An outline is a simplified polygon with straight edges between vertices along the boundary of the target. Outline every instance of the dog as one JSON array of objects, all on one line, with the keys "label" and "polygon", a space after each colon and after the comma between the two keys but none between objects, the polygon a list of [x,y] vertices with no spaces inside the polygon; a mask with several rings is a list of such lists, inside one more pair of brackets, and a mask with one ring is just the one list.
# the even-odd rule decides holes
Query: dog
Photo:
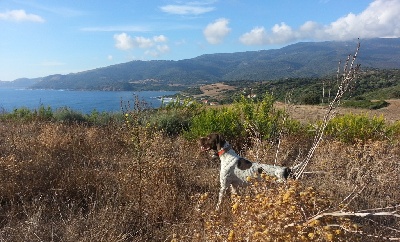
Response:
[{"label": "dog", "polygon": [[[221,161],[220,176],[220,188],[218,202],[216,208],[218,211],[225,193],[230,186],[234,194],[238,187],[244,187],[248,185],[247,177],[257,174],[259,175],[264,172],[268,175],[276,177],[280,181],[285,181],[291,174],[293,170],[288,167],[273,165],[262,164],[253,162],[241,157],[234,151],[229,143],[218,133],[213,133],[205,137],[200,138],[201,151],[214,151]],[[302,164],[300,164],[293,168],[296,169]]]}]

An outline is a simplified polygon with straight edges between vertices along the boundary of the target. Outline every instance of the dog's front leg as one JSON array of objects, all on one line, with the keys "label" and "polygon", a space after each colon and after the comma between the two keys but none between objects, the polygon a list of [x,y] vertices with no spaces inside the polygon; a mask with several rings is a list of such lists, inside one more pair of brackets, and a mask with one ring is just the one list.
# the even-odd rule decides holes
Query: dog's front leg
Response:
[{"label": "dog's front leg", "polygon": [[219,211],[220,207],[221,203],[222,205],[223,196],[224,196],[227,189],[227,186],[221,184],[221,189],[220,187],[218,202],[216,207],[216,211]]}]

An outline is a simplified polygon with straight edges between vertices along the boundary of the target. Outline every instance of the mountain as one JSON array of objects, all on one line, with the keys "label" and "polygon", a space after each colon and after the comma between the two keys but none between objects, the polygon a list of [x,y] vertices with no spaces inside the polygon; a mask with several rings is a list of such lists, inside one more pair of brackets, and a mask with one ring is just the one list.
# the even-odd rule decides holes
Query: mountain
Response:
[{"label": "mountain", "polygon": [[38,82],[41,81],[41,78],[30,79],[28,78],[20,78],[13,81],[0,81],[0,88],[24,88],[32,86]]},{"label": "mountain", "polygon": [[[176,61],[159,60],[155,61],[134,61],[67,75],[53,75],[41,78],[39,82],[35,83],[31,88],[65,89],[94,90],[164,90],[169,89],[177,90],[202,83],[212,83],[220,81],[248,80],[253,81],[300,77],[318,77],[335,74],[339,60],[344,61],[349,54],[354,54],[358,41],[350,41],[302,42],[286,46],[280,49],[253,51],[233,53],[213,54],[202,55],[194,58]],[[367,67],[388,69],[400,67],[400,38],[361,39],[361,47],[357,61],[363,67]]]}]

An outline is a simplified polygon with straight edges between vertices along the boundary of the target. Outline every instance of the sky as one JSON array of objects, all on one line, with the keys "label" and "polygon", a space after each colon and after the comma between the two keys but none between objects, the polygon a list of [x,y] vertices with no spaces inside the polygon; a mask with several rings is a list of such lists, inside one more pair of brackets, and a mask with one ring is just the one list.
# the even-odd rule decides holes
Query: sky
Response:
[{"label": "sky", "polygon": [[382,37],[389,38],[400,37],[400,0],[192,0],[101,0],[0,0],[0,81],[10,81],[20,78],[31,78],[42,77],[54,74],[68,74],[136,60],[176,60],[189,59],[205,54],[238,52],[281,48],[290,44],[307,41],[349,40]]}]

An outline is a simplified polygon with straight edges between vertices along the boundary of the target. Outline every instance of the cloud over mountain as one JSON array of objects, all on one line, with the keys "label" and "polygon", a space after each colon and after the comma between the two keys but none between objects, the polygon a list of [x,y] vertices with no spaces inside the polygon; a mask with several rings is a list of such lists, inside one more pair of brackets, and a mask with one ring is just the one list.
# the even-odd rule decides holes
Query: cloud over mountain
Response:
[{"label": "cloud over mountain", "polygon": [[228,26],[229,22],[230,21],[224,18],[220,18],[222,19],[218,19],[212,23],[208,24],[204,30],[203,33],[207,41],[211,44],[218,44],[222,42],[225,36],[227,36],[231,31],[231,30]]},{"label": "cloud over mountain", "polygon": [[284,44],[292,42],[312,39],[317,40],[348,40],[356,38],[396,37],[400,37],[400,0],[375,0],[362,12],[358,14],[350,13],[327,25],[323,25],[313,21],[307,21],[297,29],[295,29],[283,22],[279,24],[275,24],[269,31],[263,26],[254,28],[240,37],[240,42],[246,45]]},{"label": "cloud over mountain", "polygon": [[122,50],[128,50],[136,48],[146,49],[145,54],[155,57],[167,52],[170,50],[169,45],[165,44],[168,40],[166,36],[162,35],[154,36],[151,38],[147,38],[142,36],[138,36],[132,37],[125,33],[124,33],[114,35],[115,45],[116,48]]}]

